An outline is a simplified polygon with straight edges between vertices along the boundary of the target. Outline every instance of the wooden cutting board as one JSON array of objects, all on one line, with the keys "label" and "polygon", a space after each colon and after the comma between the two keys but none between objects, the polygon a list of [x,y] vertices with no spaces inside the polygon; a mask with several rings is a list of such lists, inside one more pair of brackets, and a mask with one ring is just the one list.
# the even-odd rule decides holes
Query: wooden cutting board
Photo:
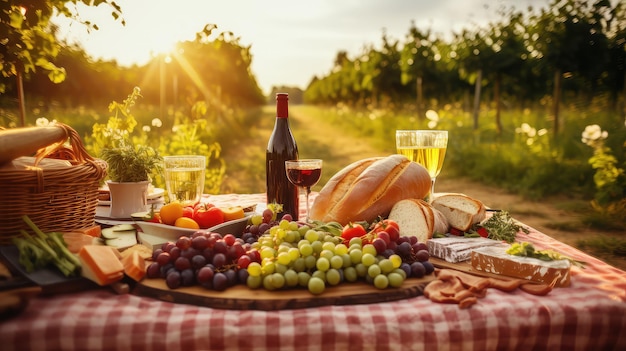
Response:
[{"label": "wooden cutting board", "polygon": [[430,257],[429,261],[437,268],[444,269],[452,269],[463,272],[482,277],[489,278],[493,278],[503,280],[525,280],[519,278],[511,277],[482,271],[474,270],[471,264],[471,261],[467,261],[455,263],[448,262],[442,259],[434,257]]},{"label": "wooden cutting board", "polygon": [[274,291],[269,291],[262,289],[251,289],[244,285],[237,285],[221,292],[207,289],[199,286],[185,287],[172,290],[167,287],[164,279],[145,279],[135,285],[133,293],[143,296],[151,297],[170,302],[189,304],[222,309],[245,310],[274,310],[293,309],[335,305],[366,304],[399,300],[422,295],[427,284],[435,279],[434,273],[422,278],[408,278],[401,287],[381,290],[363,282],[343,283],[334,287],[329,287],[320,295],[313,295],[303,288]]}]

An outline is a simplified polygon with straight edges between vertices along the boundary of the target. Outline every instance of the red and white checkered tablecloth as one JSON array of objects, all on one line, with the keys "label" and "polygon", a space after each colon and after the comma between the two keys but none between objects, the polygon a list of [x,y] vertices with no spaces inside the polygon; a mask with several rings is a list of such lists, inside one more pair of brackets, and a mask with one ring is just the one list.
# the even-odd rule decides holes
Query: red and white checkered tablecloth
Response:
[{"label": "red and white checkered tablecloth", "polygon": [[[275,311],[245,311],[214,309],[190,305],[176,304],[134,295],[117,295],[107,289],[94,290],[34,299],[22,314],[0,324],[0,349],[5,350],[228,350],[532,350],[626,350],[626,273],[532,229],[530,235],[520,234],[519,241],[531,241],[539,248],[551,248],[588,264],[584,270],[573,266],[571,287],[554,289],[549,295],[541,297],[520,292],[506,293],[492,289],[470,309],[461,309],[456,305],[436,304],[422,296],[394,302]],[[212,198],[217,201],[239,201],[243,195],[225,195]],[[259,195],[249,195],[246,200],[264,199]]]}]

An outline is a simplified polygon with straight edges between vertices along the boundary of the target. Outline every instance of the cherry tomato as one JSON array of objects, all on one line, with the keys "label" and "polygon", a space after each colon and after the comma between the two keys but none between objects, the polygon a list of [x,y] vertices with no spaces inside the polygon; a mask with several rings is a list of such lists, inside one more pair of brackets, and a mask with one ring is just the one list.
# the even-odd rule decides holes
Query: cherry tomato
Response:
[{"label": "cherry tomato", "polygon": [[449,233],[450,231],[450,234],[458,236],[463,236],[464,234],[464,232],[456,228],[451,227]]},{"label": "cherry tomato", "polygon": [[194,212],[194,208],[191,206],[187,206],[183,208],[183,217],[185,217],[193,219]]},{"label": "cherry tomato", "polygon": [[199,202],[194,205],[193,206],[194,212],[201,208],[206,209],[213,207],[215,207],[214,204],[208,203]]},{"label": "cherry tomato", "polygon": [[152,210],[147,214],[147,215],[142,218],[144,221],[154,223],[161,223],[160,215]]},{"label": "cherry tomato", "polygon": [[193,215],[193,219],[199,224],[200,228],[209,228],[224,222],[224,214],[220,208],[214,207],[205,207],[207,206],[197,208]]},{"label": "cherry tomato", "polygon": [[361,224],[355,223],[350,223],[343,227],[341,236],[344,240],[348,241],[353,238],[356,237],[360,237],[366,234],[367,233],[365,229]]},{"label": "cherry tomato", "polygon": [[488,238],[489,233],[488,233],[487,229],[483,227],[479,227],[477,230],[477,232],[480,236],[484,238]]},{"label": "cherry tomato", "polygon": [[373,230],[375,232],[384,231],[388,231],[389,227],[393,227],[399,231],[399,226],[397,222],[393,220],[389,219],[383,219],[375,224]]}]

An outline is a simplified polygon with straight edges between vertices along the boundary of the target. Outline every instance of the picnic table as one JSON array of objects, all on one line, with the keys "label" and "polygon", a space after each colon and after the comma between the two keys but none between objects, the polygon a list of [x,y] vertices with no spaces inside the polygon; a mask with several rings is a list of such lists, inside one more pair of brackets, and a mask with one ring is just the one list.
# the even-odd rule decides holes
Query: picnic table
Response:
[{"label": "picnic table", "polygon": [[[508,293],[492,289],[472,307],[462,310],[458,305],[435,303],[423,296],[370,304],[338,305],[270,311],[258,310],[232,310],[169,302],[133,294],[117,294],[107,287],[34,298],[23,312],[14,318],[0,322],[0,349],[7,350],[231,350],[504,350],[626,350],[626,273],[528,226],[529,234],[519,232],[517,240],[532,242],[537,249],[551,249],[586,263],[585,268],[571,267],[571,287],[556,288],[545,296],[535,296],[519,290]],[[265,194],[226,194],[207,197],[209,201],[217,203],[262,202]]]}]

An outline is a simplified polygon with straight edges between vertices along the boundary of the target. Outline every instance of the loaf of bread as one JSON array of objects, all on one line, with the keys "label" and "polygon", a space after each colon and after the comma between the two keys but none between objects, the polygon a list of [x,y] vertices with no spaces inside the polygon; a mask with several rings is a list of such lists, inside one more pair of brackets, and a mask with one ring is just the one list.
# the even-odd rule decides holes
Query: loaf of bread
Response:
[{"label": "loaf of bread", "polygon": [[425,242],[432,237],[434,233],[444,234],[448,232],[448,221],[442,213],[421,199],[406,199],[397,202],[392,208],[389,214],[388,218],[397,222],[399,226],[400,235],[405,236],[413,236],[417,237],[419,242]]},{"label": "loaf of bread", "polygon": [[533,281],[540,283],[551,284],[555,281],[555,286],[560,287],[566,287],[570,285],[570,273],[571,263],[567,260],[562,260],[546,261],[534,258],[517,256],[506,253],[508,246],[486,247],[474,250],[471,254],[471,264],[473,269],[480,271]]},{"label": "loaf of bread", "polygon": [[424,198],[429,192],[431,180],[429,175],[425,168],[401,155],[396,154],[390,156],[364,159],[353,163],[336,173],[321,189],[310,210],[310,218],[326,222],[336,221],[344,225],[356,221],[366,221],[371,222],[380,216],[387,217],[392,207],[400,200],[411,198]]},{"label": "loaf of bread", "polygon": [[432,206],[440,211],[448,220],[450,227],[466,232],[470,230],[474,224],[478,223],[485,219],[486,215],[486,208],[482,202],[463,194],[455,193],[444,193],[436,196],[432,202]]}]

